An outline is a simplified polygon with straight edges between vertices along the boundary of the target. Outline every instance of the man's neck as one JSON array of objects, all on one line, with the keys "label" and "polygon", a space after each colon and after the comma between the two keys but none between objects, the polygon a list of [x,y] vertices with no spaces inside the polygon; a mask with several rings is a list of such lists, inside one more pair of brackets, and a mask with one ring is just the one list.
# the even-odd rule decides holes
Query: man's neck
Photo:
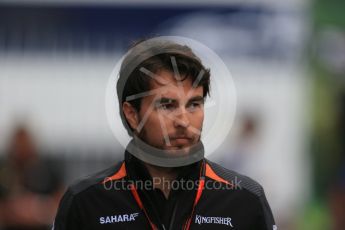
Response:
[{"label": "man's neck", "polygon": [[154,188],[157,188],[161,190],[166,198],[168,198],[170,193],[170,187],[171,182],[177,178],[178,172],[178,168],[170,167],[163,167],[152,165],[147,163],[143,163],[147,169],[153,180],[153,184]]}]

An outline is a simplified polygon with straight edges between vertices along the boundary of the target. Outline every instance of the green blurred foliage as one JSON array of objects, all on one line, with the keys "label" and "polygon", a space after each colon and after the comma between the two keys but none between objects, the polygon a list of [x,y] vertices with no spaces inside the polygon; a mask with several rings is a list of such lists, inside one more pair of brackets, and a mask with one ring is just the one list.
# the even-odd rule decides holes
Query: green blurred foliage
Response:
[{"label": "green blurred foliage", "polygon": [[331,72],[329,68],[325,68],[325,65],[319,57],[317,51],[317,42],[322,31],[328,28],[334,28],[339,31],[345,31],[345,0],[313,0],[311,9],[312,25],[313,25],[311,37],[309,58],[311,67],[311,76],[313,80],[313,104],[312,108],[313,122],[311,142],[311,156],[313,168],[313,193],[313,200],[311,200],[299,222],[298,229],[309,230],[315,230],[332,229],[332,220],[331,211],[329,208],[329,194],[330,190],[334,185],[336,176],[340,167],[340,163],[343,158],[344,147],[343,138],[340,134],[339,129],[339,96],[345,93],[345,81],[341,80],[344,76],[340,77]]},{"label": "green blurred foliage", "polygon": [[345,19],[344,15],[345,5],[345,1],[343,0],[314,0],[312,4],[312,15],[314,23],[316,23],[316,26],[328,25],[332,25],[336,26],[345,27]]}]

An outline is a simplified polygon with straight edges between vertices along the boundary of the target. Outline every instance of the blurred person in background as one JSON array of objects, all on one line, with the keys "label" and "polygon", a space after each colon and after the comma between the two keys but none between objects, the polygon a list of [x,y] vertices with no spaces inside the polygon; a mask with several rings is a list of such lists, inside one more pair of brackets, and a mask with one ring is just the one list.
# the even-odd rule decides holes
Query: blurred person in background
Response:
[{"label": "blurred person in background", "polygon": [[227,154],[222,157],[221,162],[224,162],[225,166],[226,167],[241,173],[248,175],[255,175],[255,165],[258,161],[257,158],[263,157],[259,154],[257,154],[257,149],[259,148],[260,140],[260,123],[259,114],[251,113],[248,112],[242,115],[242,119],[238,122],[240,126],[233,144],[230,150],[232,154]]},{"label": "blurred person in background", "polygon": [[37,150],[32,136],[24,126],[18,126],[15,130],[9,145],[8,154],[0,169],[0,229],[9,230],[42,230],[49,229],[56,210],[62,189],[59,176],[50,166],[43,161],[37,153]]},{"label": "blurred person in background", "polygon": [[337,145],[337,150],[338,154],[337,159],[338,162],[336,163],[332,173],[333,173],[330,183],[328,191],[328,199],[331,217],[332,227],[333,230],[341,230],[345,228],[345,144],[344,140],[345,134],[345,92],[340,92],[338,98],[336,122],[335,123],[336,125],[335,132],[337,135],[336,141]]}]

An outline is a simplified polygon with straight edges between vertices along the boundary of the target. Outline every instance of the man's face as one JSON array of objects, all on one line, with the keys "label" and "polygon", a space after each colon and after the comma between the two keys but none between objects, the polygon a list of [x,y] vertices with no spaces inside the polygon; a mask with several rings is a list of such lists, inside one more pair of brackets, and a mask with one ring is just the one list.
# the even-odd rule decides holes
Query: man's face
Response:
[{"label": "man's face", "polygon": [[154,147],[170,152],[174,150],[184,150],[184,152],[189,152],[191,146],[197,143],[200,139],[204,116],[204,108],[203,87],[199,86],[194,88],[192,80],[188,78],[182,81],[177,81],[173,73],[168,71],[159,71],[151,82],[151,92],[155,93],[142,98],[140,110],[137,115],[137,134],[141,140]]}]

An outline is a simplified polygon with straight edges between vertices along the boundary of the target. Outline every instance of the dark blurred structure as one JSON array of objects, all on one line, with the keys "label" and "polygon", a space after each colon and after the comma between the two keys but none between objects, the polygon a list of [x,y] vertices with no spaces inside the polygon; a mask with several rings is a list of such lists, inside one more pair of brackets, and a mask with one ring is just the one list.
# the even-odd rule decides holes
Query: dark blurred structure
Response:
[{"label": "dark blurred structure", "polygon": [[15,130],[9,146],[7,157],[1,166],[0,177],[1,194],[0,201],[0,229],[9,230],[20,230],[24,229],[41,230],[47,229],[51,226],[62,191],[62,187],[60,175],[38,155],[36,147],[33,138],[27,129],[23,126],[18,126]]}]

